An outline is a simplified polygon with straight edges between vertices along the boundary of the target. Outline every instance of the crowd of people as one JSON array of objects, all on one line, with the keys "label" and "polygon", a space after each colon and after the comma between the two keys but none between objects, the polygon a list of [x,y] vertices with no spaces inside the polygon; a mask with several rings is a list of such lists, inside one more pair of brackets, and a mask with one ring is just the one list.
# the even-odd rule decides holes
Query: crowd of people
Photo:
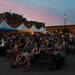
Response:
[{"label": "crowd of people", "polygon": [[70,35],[70,33],[68,37],[66,34],[66,36],[59,34],[49,33],[41,35],[42,34],[36,33],[33,35],[28,35],[30,34],[26,35],[22,34],[10,33],[6,32],[8,33],[0,33],[0,56],[4,56],[3,55],[8,57],[11,64],[12,65],[20,65],[25,64],[27,65],[26,69],[27,71],[30,70],[31,62],[35,57],[36,61],[41,57],[43,56],[44,58],[45,54],[48,58],[49,62],[51,68],[55,67],[53,66],[61,67],[61,66],[65,61],[65,54],[75,53],[74,48],[75,50],[75,45],[74,47],[75,41],[75,37],[74,35]]}]

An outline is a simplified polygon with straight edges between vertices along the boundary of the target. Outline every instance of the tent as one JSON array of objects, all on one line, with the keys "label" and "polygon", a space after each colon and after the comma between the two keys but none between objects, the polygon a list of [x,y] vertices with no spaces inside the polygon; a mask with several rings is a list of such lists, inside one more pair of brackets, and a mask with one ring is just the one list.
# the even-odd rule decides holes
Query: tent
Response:
[{"label": "tent", "polygon": [[42,27],[39,29],[39,32],[45,33],[46,32],[46,28]]},{"label": "tent", "polygon": [[38,32],[39,31],[34,25],[29,29],[32,30],[34,32]]},{"label": "tent", "polygon": [[2,27],[1,29],[0,27],[0,31],[15,31],[15,29],[8,28],[4,27]]},{"label": "tent", "polygon": [[22,24],[17,28],[16,29],[20,31],[25,31],[29,29],[23,24]]},{"label": "tent", "polygon": [[0,30],[5,31],[15,31],[17,29],[13,28],[6,23],[8,22],[3,21],[0,25]]}]

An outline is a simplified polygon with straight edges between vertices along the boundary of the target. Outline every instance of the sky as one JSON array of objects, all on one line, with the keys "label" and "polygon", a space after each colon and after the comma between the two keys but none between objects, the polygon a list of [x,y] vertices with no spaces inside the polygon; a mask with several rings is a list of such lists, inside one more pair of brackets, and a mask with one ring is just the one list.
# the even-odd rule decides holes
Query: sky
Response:
[{"label": "sky", "polygon": [[23,15],[23,17],[27,18],[27,20],[31,20],[40,22],[44,22],[47,26],[54,25],[60,25],[64,24],[64,14],[66,14],[66,24],[75,24],[75,0],[0,0],[0,10],[1,14],[3,12],[10,11],[8,12],[14,13],[14,12],[18,14]]}]

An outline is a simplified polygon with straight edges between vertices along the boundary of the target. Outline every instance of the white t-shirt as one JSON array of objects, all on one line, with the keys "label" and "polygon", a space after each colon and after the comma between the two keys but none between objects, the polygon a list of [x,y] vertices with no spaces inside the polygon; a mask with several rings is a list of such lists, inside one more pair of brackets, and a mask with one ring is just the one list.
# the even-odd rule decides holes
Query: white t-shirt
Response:
[{"label": "white t-shirt", "polygon": [[5,46],[5,42],[4,39],[1,39],[1,42],[0,47],[4,47]]}]

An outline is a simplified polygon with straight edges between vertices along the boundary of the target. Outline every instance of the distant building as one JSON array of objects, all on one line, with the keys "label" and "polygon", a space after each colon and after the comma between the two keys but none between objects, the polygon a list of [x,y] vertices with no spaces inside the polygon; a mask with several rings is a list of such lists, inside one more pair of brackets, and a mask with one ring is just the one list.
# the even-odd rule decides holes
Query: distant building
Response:
[{"label": "distant building", "polygon": [[3,12],[5,13],[0,13],[0,22],[5,21],[10,25],[13,27],[17,27],[23,23],[29,28],[33,25],[34,25],[38,28],[41,28],[42,26],[45,27],[45,23],[34,21],[27,21],[26,18],[25,18],[21,15],[13,13],[12,14],[9,12]]},{"label": "distant building", "polygon": [[[47,31],[52,32],[52,33],[58,31],[56,30],[63,31],[64,29],[64,25],[60,25],[62,26],[46,26]],[[65,28],[68,29],[69,32],[75,34],[75,25],[65,25]]]}]

